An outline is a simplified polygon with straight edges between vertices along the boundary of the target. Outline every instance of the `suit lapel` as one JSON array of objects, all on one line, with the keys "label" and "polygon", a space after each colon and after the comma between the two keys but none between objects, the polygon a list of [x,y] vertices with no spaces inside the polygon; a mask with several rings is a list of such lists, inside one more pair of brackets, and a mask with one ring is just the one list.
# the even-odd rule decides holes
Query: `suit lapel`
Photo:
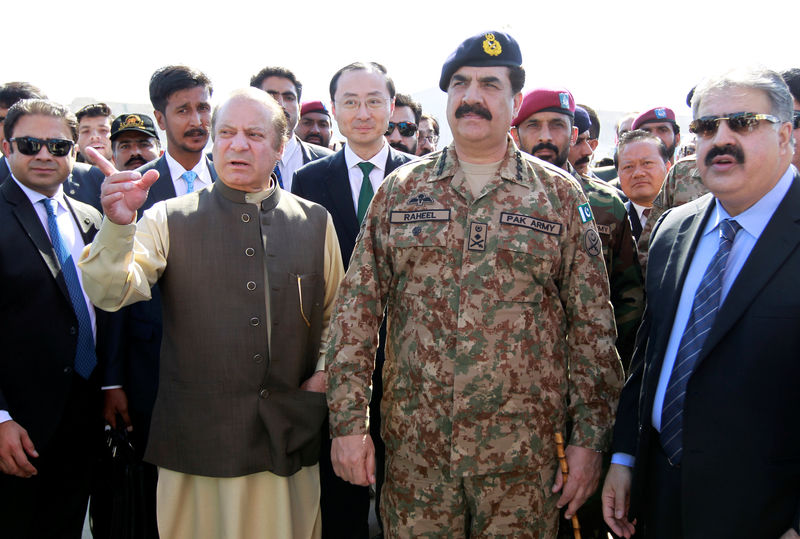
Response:
[{"label": "suit lapel", "polygon": [[704,344],[703,350],[698,360],[698,365],[736,322],[776,272],[780,270],[784,262],[797,247],[800,242],[800,178],[795,176],[789,190],[775,211],[740,271],[718,313],[716,319]]},{"label": "suit lapel", "polygon": [[335,209],[341,218],[341,222],[346,226],[346,233],[348,237],[354,237],[358,234],[359,226],[356,213],[353,202],[348,170],[344,156],[344,150],[340,150],[330,162],[328,166],[327,181],[325,181],[325,185],[328,190],[330,198]]},{"label": "suit lapel", "polygon": [[297,141],[301,151],[302,159],[302,163],[305,164],[309,163],[312,160],[309,148],[306,145],[303,141],[302,141],[295,135]]},{"label": "suit lapel", "polygon": [[11,178],[2,185],[3,194],[14,207],[13,212],[26,234],[30,238],[65,297],[69,300],[69,294],[61,272],[61,267],[49,238],[38,216],[29,199]]},{"label": "suit lapel", "polygon": [[156,163],[154,168],[159,172],[159,179],[151,186],[149,196],[152,200],[151,206],[155,202],[176,197],[176,192],[174,186],[166,159],[166,152]]},{"label": "suit lapel", "polygon": [[642,231],[642,226],[636,210],[631,201],[625,203],[628,212],[629,220],[631,224],[632,232],[637,243]]},{"label": "suit lapel", "polygon": [[385,168],[385,173],[384,177],[388,176],[390,173],[403,164],[407,161],[403,158],[401,154],[396,152],[390,145]]},{"label": "suit lapel", "polygon": [[97,230],[93,225],[93,221],[90,215],[84,211],[81,207],[74,205],[69,197],[65,197],[66,202],[72,214],[74,220],[77,224],[80,230],[84,245],[89,245],[92,241]]},{"label": "suit lapel", "polygon": [[[207,156],[203,157],[205,158],[206,164],[210,174],[212,182],[216,182],[218,180],[218,176],[214,167],[213,162]],[[174,189],[174,183],[173,185],[173,191]]]}]

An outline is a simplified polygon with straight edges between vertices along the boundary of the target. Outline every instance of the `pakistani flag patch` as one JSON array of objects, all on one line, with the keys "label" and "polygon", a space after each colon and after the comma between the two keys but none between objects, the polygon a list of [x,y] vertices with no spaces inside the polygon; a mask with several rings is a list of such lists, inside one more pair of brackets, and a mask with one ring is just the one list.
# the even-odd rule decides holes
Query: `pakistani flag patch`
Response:
[{"label": "pakistani flag patch", "polygon": [[578,211],[580,215],[582,223],[586,223],[593,220],[593,215],[589,204],[585,203],[578,207]]}]

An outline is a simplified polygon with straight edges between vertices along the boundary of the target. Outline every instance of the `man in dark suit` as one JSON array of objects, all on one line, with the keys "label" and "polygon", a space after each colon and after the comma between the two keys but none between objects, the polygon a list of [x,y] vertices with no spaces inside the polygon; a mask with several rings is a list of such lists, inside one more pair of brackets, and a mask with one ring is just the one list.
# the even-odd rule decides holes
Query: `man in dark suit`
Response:
[{"label": "man in dark suit", "polygon": [[275,172],[279,180],[281,187],[288,191],[292,191],[292,179],[295,171],[303,165],[334,153],[327,148],[302,141],[294,132],[297,125],[300,111],[299,105],[302,93],[302,85],[291,71],[282,67],[266,67],[250,79],[250,86],[261,89],[269,94],[282,106],[288,121],[291,136],[285,146],[281,158],[276,166]]},{"label": "man in dark suit", "polygon": [[[0,86],[0,154],[2,154],[2,143],[4,139],[3,130],[3,124],[10,108],[13,104],[20,100],[34,98],[47,99],[43,92],[31,84],[26,82],[11,82]],[[0,156],[0,185],[4,182],[6,178],[10,176],[10,171],[4,154]]]},{"label": "man in dark suit", "polygon": [[107,331],[110,321],[109,314],[94,309],[86,297],[75,263],[84,246],[90,243],[100,224],[101,215],[89,206],[65,196],[63,186],[74,161],[78,122],[66,107],[39,98],[19,101],[10,110],[4,127],[6,138],[2,145],[12,174],[0,187],[0,323],[3,327],[0,366],[0,517],[3,538],[49,537],[81,538],[95,453],[101,437],[100,390],[102,365],[116,344]]},{"label": "man in dark suit", "polygon": [[[153,169],[159,172],[159,179],[151,186],[146,200],[137,217],[157,202],[198,190],[216,181],[217,175],[212,163],[203,152],[208,141],[211,118],[210,98],[213,90],[210,80],[203,73],[185,66],[167,66],[155,72],[150,81],[150,95],[155,117],[161,128],[166,131],[167,149],[161,157],[139,168],[141,174]],[[153,300],[137,303],[123,310],[126,321],[126,354],[109,366],[108,378],[111,382],[104,392],[104,415],[108,423],[116,427],[118,414],[131,431],[131,435],[138,457],[143,456],[149,433],[151,415],[157,392],[162,329],[161,295],[157,285],[152,290]],[[155,515],[156,472],[154,465],[144,464],[149,479],[146,487],[149,505]],[[103,519],[105,512],[93,502],[92,513],[96,519]],[[154,521],[147,524],[152,536],[158,536]]]},{"label": "man in dark suit", "polygon": [[[372,195],[386,175],[413,157],[390,148],[384,136],[394,107],[395,91],[393,81],[379,64],[354,63],[343,68],[335,74],[331,83],[331,98],[334,114],[339,130],[346,139],[346,146],[334,154],[304,166],[295,173],[292,189],[293,193],[324,206],[332,216],[345,266],[349,262],[363,217]],[[335,475],[330,463],[330,439],[325,435],[321,453],[320,470],[322,489],[323,538],[366,537],[369,503],[368,489],[348,483]],[[370,430],[376,449],[376,467],[378,471],[376,486],[376,510],[379,504],[380,488],[383,481],[383,444],[380,437],[380,399],[382,392],[382,369],[384,354],[382,345],[377,351],[372,398],[370,405],[371,421]],[[385,339],[385,329],[382,330],[381,344]]]},{"label": "man in dark suit", "polygon": [[779,75],[770,70],[730,72],[697,86],[692,103],[694,118],[690,130],[697,135],[697,167],[710,194],[665,213],[652,234],[646,285],[648,302],[634,360],[634,371],[622,393],[614,434],[614,458],[603,489],[604,517],[615,532],[626,537],[641,528],[647,538],[768,537],[797,538],[800,527],[800,429],[796,428],[800,406],[798,349],[800,345],[800,296],[795,291],[800,262],[800,178],[792,166],[792,97]]}]

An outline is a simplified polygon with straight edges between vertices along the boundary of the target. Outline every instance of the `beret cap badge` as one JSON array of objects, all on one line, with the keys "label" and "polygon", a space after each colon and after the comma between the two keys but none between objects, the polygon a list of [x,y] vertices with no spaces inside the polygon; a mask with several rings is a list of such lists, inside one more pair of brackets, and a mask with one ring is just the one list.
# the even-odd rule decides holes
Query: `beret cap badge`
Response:
[{"label": "beret cap badge", "polygon": [[497,56],[502,53],[502,49],[501,45],[495,38],[494,33],[487,33],[483,42],[483,49],[485,53],[491,56]]}]

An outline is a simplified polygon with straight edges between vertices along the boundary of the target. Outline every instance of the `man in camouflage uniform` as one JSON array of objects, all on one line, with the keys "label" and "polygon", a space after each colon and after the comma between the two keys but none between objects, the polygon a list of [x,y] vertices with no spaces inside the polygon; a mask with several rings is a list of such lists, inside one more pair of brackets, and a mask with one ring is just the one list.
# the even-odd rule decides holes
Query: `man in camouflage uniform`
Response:
[{"label": "man in camouflage uniform", "polygon": [[609,277],[611,296],[618,336],[616,344],[624,366],[628,368],[633,351],[636,333],[644,308],[643,276],[639,264],[635,245],[624,203],[617,190],[602,182],[579,174],[568,160],[570,148],[582,134],[587,133],[591,125],[587,112],[578,115],[573,97],[567,89],[537,88],[526,94],[519,113],[512,124],[521,149],[558,167],[572,175],[578,182],[589,201],[603,246],[604,258]]},{"label": "man in camouflage uniform", "polygon": [[653,202],[653,206],[638,240],[637,245],[642,268],[646,269],[647,258],[650,236],[654,226],[663,213],[667,210],[699,198],[709,192],[702,182],[696,166],[696,155],[693,154],[677,161],[670,169],[659,194]]},{"label": "man in camouflage uniform", "polygon": [[[623,373],[613,345],[615,334],[599,236],[585,198],[575,181],[554,167],[524,156],[506,134],[521,102],[524,75],[518,44],[507,34],[496,32],[477,35],[463,42],[444,65],[439,86],[448,93],[448,120],[455,140],[448,148],[403,166],[384,179],[367,214],[338,301],[328,356],[330,416],[333,466],[341,477],[358,485],[374,481],[373,447],[368,433],[369,386],[380,323],[385,309],[388,317],[381,432],[387,447],[387,470],[381,506],[387,537],[476,536],[551,537],[557,525],[557,507],[567,506],[570,517],[595,488]],[[553,436],[570,419],[575,425],[566,451],[571,473],[562,491]]]}]

